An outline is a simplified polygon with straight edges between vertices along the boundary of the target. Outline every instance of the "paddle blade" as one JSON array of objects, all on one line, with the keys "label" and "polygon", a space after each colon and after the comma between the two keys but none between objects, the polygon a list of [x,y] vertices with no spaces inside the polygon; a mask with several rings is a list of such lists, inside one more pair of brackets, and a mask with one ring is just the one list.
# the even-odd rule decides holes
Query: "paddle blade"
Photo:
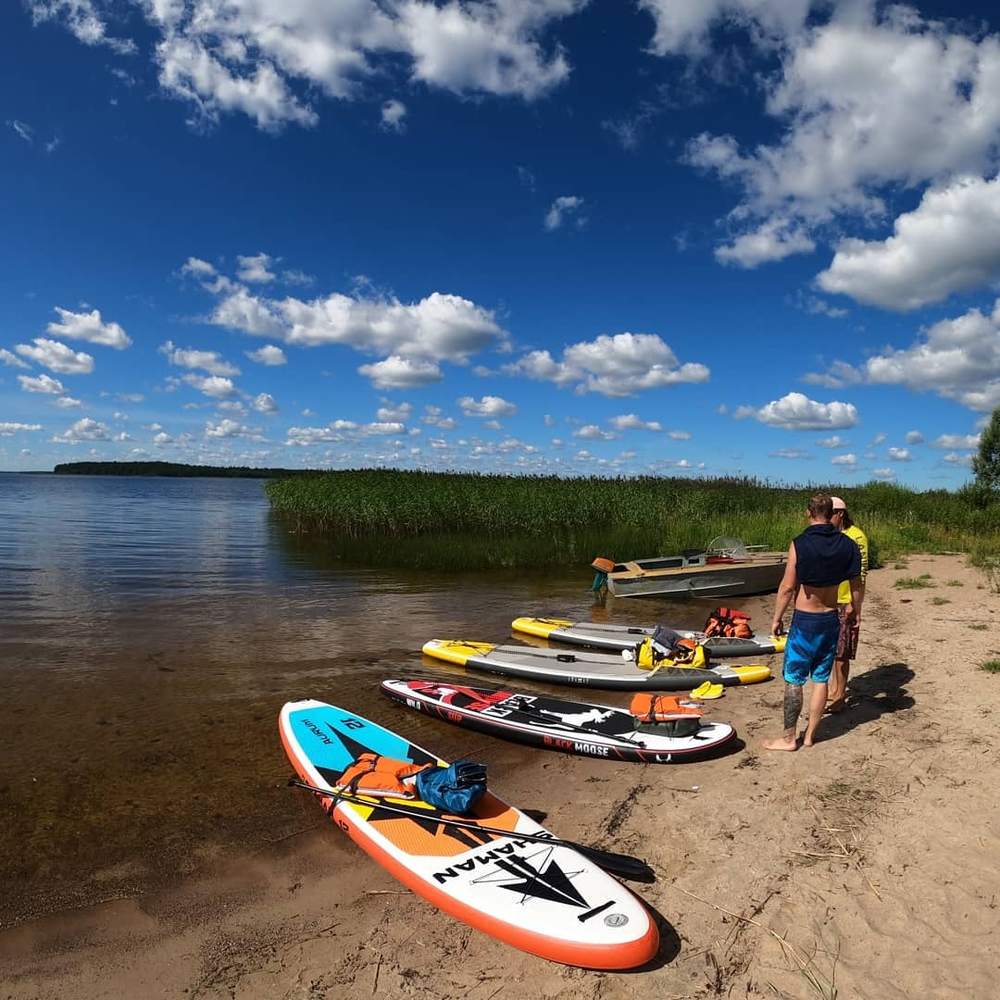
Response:
[{"label": "paddle blade", "polygon": [[650,866],[640,859],[629,856],[606,851],[569,841],[563,840],[562,844],[578,852],[609,873],[628,880],[646,883],[653,883],[656,878],[655,872]]}]

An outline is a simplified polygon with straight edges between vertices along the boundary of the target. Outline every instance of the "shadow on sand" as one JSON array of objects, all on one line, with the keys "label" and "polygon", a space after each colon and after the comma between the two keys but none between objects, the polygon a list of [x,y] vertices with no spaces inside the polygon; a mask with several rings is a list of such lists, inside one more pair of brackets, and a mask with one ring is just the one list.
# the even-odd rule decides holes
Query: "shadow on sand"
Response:
[{"label": "shadow on sand", "polygon": [[618,970],[624,974],[646,973],[662,968],[672,962],[680,952],[681,941],[677,932],[665,917],[646,899],[642,899],[643,904],[648,911],[658,929],[660,939],[658,951],[651,960],[643,965],[629,970]]},{"label": "shadow on sand", "polygon": [[848,680],[848,707],[840,713],[825,716],[818,734],[820,741],[835,739],[858,727],[877,720],[883,715],[912,708],[916,700],[907,692],[905,685],[916,675],[907,663],[893,663],[881,665]]}]

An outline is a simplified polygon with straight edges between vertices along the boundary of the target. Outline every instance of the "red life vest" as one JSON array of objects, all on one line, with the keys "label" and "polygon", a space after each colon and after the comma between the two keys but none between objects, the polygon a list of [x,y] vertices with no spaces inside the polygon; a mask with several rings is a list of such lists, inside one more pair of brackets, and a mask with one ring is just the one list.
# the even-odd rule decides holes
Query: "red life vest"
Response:
[{"label": "red life vest", "polygon": [[749,624],[750,620],[750,615],[740,610],[722,607],[718,607],[708,616],[703,631],[707,637],[753,638],[753,632]]}]

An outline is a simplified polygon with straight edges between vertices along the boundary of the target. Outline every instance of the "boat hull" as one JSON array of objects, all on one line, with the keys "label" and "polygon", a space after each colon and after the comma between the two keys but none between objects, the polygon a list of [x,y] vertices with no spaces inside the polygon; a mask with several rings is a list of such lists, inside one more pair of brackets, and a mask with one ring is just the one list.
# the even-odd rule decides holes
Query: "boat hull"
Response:
[{"label": "boat hull", "polygon": [[751,595],[772,592],[777,589],[784,574],[785,565],[783,561],[752,562],[705,566],[687,570],[683,569],[645,573],[613,573],[608,576],[608,590],[617,597],[652,596],[719,598]]}]

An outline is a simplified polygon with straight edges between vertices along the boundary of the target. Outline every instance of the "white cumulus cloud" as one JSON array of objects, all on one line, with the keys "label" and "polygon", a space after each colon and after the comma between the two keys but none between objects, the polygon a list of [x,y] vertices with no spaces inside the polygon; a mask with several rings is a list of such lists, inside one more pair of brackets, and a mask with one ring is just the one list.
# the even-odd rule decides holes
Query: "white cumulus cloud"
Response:
[{"label": "white cumulus cloud", "polygon": [[1000,404],[1000,299],[989,315],[975,308],[955,318],[940,320],[921,332],[913,344],[903,348],[885,348],[873,354],[861,365],[853,366],[841,361],[835,362],[827,375],[807,376],[807,380],[837,386],[849,384],[900,385],[916,392],[933,392],[942,397],[954,400],[975,411],[988,413]]},{"label": "white cumulus cloud", "polygon": [[237,256],[238,265],[237,276],[241,281],[249,283],[268,283],[274,281],[276,276],[269,268],[273,264],[273,260],[268,254],[261,252],[255,255]]},{"label": "white cumulus cloud", "polygon": [[458,404],[464,414],[468,416],[494,418],[510,417],[516,414],[518,410],[516,405],[498,396],[484,395],[479,401],[470,396],[463,397],[458,400]]},{"label": "white cumulus cloud", "polygon": [[130,40],[109,35],[107,24],[94,0],[24,0],[35,25],[52,20],[60,22],[82,43],[89,46],[105,45],[120,54],[132,54],[136,49],[135,43]]},{"label": "white cumulus cloud", "polygon": [[7,366],[28,370],[30,366],[10,351],[6,349],[0,349],[0,362]]},{"label": "white cumulus cloud", "polygon": [[415,303],[404,303],[394,298],[375,298],[337,293],[307,301],[291,296],[278,300],[252,294],[245,286],[217,282],[208,290],[216,290],[220,297],[212,313],[211,323],[255,335],[272,337],[292,345],[308,347],[342,345],[367,354],[381,355],[381,360],[358,369],[380,388],[395,388],[427,384],[441,379],[440,361],[466,364],[472,354],[487,348],[506,349],[509,336],[497,322],[492,312],[460,296],[435,292]]},{"label": "white cumulus cloud", "polygon": [[894,461],[909,462],[912,458],[911,453],[908,448],[889,447],[887,451],[888,457]]},{"label": "white cumulus cloud", "polygon": [[852,467],[857,465],[858,461],[857,456],[853,453],[847,453],[834,456],[830,459],[832,464],[844,467]]},{"label": "white cumulus cloud", "polygon": [[802,30],[815,0],[638,0],[638,6],[652,15],[655,27],[651,48],[658,55],[686,54],[699,56],[707,54],[710,30],[719,24],[726,24],[730,27],[747,27],[762,43],[775,44],[791,37]]},{"label": "white cumulus cloud", "polygon": [[388,131],[401,132],[405,131],[405,117],[407,113],[406,105],[397,99],[389,99],[382,104],[381,111],[381,126]]},{"label": "white cumulus cloud", "polygon": [[[646,421],[642,419],[637,415],[632,413],[616,416],[611,418],[610,422],[618,431],[634,429],[640,429],[658,432],[662,430],[662,425],[656,421]],[[678,432],[671,432],[672,436]]]},{"label": "white cumulus cloud", "polygon": [[84,417],[77,421],[61,434],[54,435],[51,441],[61,443],[74,443],[86,441],[110,440],[109,430],[106,425],[89,417]]},{"label": "white cumulus cloud", "polygon": [[[583,7],[587,0],[478,0],[472,3],[431,3],[424,0],[340,0],[336,3],[306,3],[283,0],[231,0],[223,5],[186,0],[148,0],[136,5],[148,23],[143,33],[153,32],[152,49],[162,91],[191,105],[193,121],[212,123],[225,113],[243,113],[264,129],[277,129],[287,124],[314,125],[319,116],[310,102],[322,95],[343,100],[361,97],[401,68],[413,81],[462,95],[490,94],[534,100],[565,80],[570,68],[562,47],[545,39],[551,25]],[[112,43],[93,0],[27,0],[37,19],[59,20],[83,41]],[[133,46],[129,41],[114,41],[116,45]]]},{"label": "white cumulus cloud", "polygon": [[246,426],[230,418],[224,418],[216,422],[210,421],[206,422],[204,433],[205,438],[245,438],[255,440],[263,440],[259,429]]},{"label": "white cumulus cloud", "polygon": [[659,388],[682,383],[700,383],[708,380],[710,373],[705,365],[691,362],[680,365],[672,349],[657,335],[626,333],[603,335],[590,342],[581,342],[566,348],[561,361],[556,361],[548,350],[536,350],[503,367],[506,373],[554,383],[561,386],[574,385],[577,393],[593,392],[612,397],[624,397],[643,390]]},{"label": "white cumulus cloud", "polygon": [[391,355],[385,359],[375,363],[359,366],[358,372],[370,380],[375,387],[381,389],[414,388],[442,381],[443,375],[440,368],[434,361],[416,360],[395,355]]},{"label": "white cumulus cloud", "polygon": [[24,391],[43,394],[60,395],[65,392],[64,386],[60,381],[45,374],[35,376],[16,376]]},{"label": "white cumulus cloud", "polygon": [[736,409],[734,416],[738,419],[751,417],[762,423],[781,428],[795,430],[839,429],[854,426],[858,420],[857,408],[852,404],[838,401],[827,403],[817,402],[798,392],[792,392],[759,408],[743,406]]},{"label": "white cumulus cloud", "polygon": [[20,432],[33,432],[42,430],[42,426],[38,424],[30,424],[18,422],[0,422],[0,436],[8,437]]},{"label": "white cumulus cloud", "polygon": [[[763,83],[765,112],[778,124],[778,138],[744,150],[733,136],[704,133],[688,143],[687,161],[741,188],[741,199],[729,219],[752,235],[763,225],[790,224],[802,237],[790,249],[808,249],[817,228],[834,220],[875,219],[886,213],[888,191],[933,186],[943,192],[959,177],[991,177],[996,173],[1000,104],[995,98],[1000,69],[998,36],[964,31],[953,20],[924,18],[911,6],[859,1],[813,5],[820,16],[806,22],[807,2],[786,3],[787,21],[775,20],[778,3],[749,0],[707,0],[703,3],[641,0],[658,13],[657,48],[664,52],[688,50],[706,42],[708,28],[722,20],[751,26],[751,40],[772,45],[780,68]],[[982,250],[994,243],[989,234],[960,221],[943,236],[945,254],[937,270],[923,252],[903,253],[925,231],[921,225],[944,201],[933,196],[908,222],[909,227],[881,248],[848,243],[823,283],[907,308],[922,297],[932,300],[996,270],[992,251],[979,263],[960,247],[952,234],[963,227]],[[862,256],[876,268],[867,294],[860,276]],[[972,201],[967,190],[956,199]],[[920,274],[929,278],[921,291]]]},{"label": "white cumulus cloud", "polygon": [[614,432],[602,430],[598,425],[592,424],[588,424],[582,426],[573,432],[573,436],[587,440],[613,440],[618,436]]},{"label": "white cumulus cloud", "polygon": [[50,322],[46,330],[51,334],[70,339],[78,339],[120,350],[126,349],[132,342],[120,325],[115,322],[103,322],[99,309],[94,309],[89,312],[76,313],[59,307],[54,307],[60,318],[59,322]]},{"label": "white cumulus cloud", "polygon": [[262,392],[253,399],[252,406],[258,412],[266,414],[272,414],[278,412],[278,406],[273,396],[268,393]]},{"label": "white cumulus cloud", "polygon": [[981,440],[981,434],[966,435],[954,434],[941,434],[931,443],[931,447],[935,448],[952,450],[969,449],[973,449],[978,448]]},{"label": "white cumulus cloud", "polygon": [[230,378],[218,376],[200,376],[192,373],[182,376],[182,381],[208,396],[217,399],[226,399],[236,394],[236,387]]},{"label": "white cumulus cloud", "polygon": [[239,368],[221,358],[218,352],[188,348],[178,348],[173,342],[168,340],[158,349],[168,360],[171,365],[196,370],[203,370],[212,375],[223,376],[231,376],[240,374]]},{"label": "white cumulus cloud", "polygon": [[287,358],[284,352],[280,347],[273,345],[266,345],[256,350],[243,352],[249,359],[259,364],[270,366],[279,366],[287,363]]},{"label": "white cumulus cloud", "polygon": [[964,177],[925,191],[918,208],[895,219],[894,234],[883,241],[842,240],[828,269],[817,275],[818,284],[827,292],[844,294],[860,302],[896,310],[912,310],[943,299],[954,292],[994,283],[1000,278],[1000,178]]},{"label": "white cumulus cloud", "polygon": [[734,264],[750,270],[764,263],[781,260],[794,254],[810,252],[815,249],[815,244],[802,227],[786,218],[779,217],[766,220],[755,229],[737,236],[731,243],[718,247],[715,251],[715,257],[723,264]]},{"label": "white cumulus cloud", "polygon": [[42,366],[62,374],[89,374],[94,369],[94,357],[84,352],[76,352],[63,343],[45,338],[34,338],[32,345],[19,344],[15,346],[16,352]]},{"label": "white cumulus cloud", "polygon": [[578,227],[585,225],[587,220],[581,213],[584,203],[584,199],[578,196],[560,196],[555,199],[545,217],[544,224],[546,229],[550,231],[560,228],[564,222],[571,218]]},{"label": "white cumulus cloud", "polygon": [[[376,412],[377,420],[387,422],[404,422],[411,417],[413,410],[412,404],[405,402],[394,404],[390,399],[383,399],[382,404]],[[436,415],[440,413],[440,409],[435,407],[427,407],[427,411],[434,410]]]}]

